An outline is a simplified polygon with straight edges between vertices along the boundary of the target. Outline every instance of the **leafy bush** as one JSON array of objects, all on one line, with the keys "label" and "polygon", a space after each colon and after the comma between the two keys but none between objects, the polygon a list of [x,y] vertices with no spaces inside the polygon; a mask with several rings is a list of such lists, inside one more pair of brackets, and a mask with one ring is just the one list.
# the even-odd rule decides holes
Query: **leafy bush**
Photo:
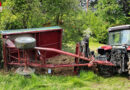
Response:
[{"label": "leafy bush", "polygon": [[66,18],[64,25],[65,26],[61,26],[64,27],[65,31],[64,29],[64,41],[67,42],[79,42],[85,35],[86,34],[91,34],[88,36],[95,38],[96,41],[99,42],[103,43],[107,43],[107,35],[108,37],[107,32],[108,34],[107,29],[109,26],[110,25],[101,19],[99,18],[101,17],[96,16],[95,13],[89,10],[87,13],[83,11],[80,11],[77,15],[73,16],[70,18]]},{"label": "leafy bush", "polygon": [[[123,7],[121,3],[119,2],[122,0],[99,0],[97,5],[96,6],[97,10],[96,11],[96,16],[97,14],[100,18],[101,19],[104,21],[109,23],[114,26],[117,25],[123,24],[127,24],[128,22],[127,23],[127,18],[124,12],[126,11],[123,11]],[[125,3],[129,3],[126,1],[128,0],[124,1]]]}]

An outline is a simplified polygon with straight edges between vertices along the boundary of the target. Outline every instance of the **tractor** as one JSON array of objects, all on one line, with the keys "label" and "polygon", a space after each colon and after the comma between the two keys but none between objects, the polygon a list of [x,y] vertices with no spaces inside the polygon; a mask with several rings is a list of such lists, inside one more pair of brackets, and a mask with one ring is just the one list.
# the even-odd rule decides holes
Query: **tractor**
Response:
[{"label": "tractor", "polygon": [[108,45],[106,45],[102,46],[97,49],[99,55],[96,58],[99,60],[106,60],[114,64],[116,66],[110,66],[98,65],[98,70],[100,74],[104,75],[109,76],[113,75],[117,73],[119,74],[128,73],[128,77],[130,78],[130,25],[122,25],[120,26],[110,27],[108,30],[109,34]]}]

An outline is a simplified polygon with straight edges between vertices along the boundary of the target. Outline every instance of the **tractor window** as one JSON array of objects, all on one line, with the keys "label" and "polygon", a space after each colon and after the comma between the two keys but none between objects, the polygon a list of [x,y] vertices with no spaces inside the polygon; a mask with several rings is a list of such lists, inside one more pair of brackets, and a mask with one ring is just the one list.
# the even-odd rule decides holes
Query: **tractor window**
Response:
[{"label": "tractor window", "polygon": [[121,33],[119,32],[112,32],[114,33],[110,33],[109,38],[109,43],[112,45],[119,45],[121,42]]},{"label": "tractor window", "polygon": [[123,31],[110,32],[109,35],[109,44],[112,45],[120,45],[125,44],[130,45],[130,30],[121,30]]},{"label": "tractor window", "polygon": [[122,31],[122,41],[121,39],[122,44],[126,44],[130,45],[130,30],[124,30],[126,31]]}]

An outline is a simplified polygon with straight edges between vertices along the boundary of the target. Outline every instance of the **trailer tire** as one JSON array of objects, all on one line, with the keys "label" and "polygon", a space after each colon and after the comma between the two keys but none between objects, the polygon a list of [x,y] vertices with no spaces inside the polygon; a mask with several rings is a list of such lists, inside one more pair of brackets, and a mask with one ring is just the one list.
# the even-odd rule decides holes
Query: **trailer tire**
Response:
[{"label": "trailer tire", "polygon": [[22,37],[17,37],[15,40],[15,46],[20,49],[25,49],[34,48],[36,46],[36,42],[35,38],[28,36],[20,36]]}]

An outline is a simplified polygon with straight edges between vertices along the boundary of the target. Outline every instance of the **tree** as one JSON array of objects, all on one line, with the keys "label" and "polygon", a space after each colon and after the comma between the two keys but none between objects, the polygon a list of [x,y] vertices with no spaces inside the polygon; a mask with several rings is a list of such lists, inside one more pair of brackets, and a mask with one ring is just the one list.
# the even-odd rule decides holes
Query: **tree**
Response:
[{"label": "tree", "polygon": [[127,17],[130,17],[130,0],[118,0],[120,6],[122,6],[122,9],[124,13]]},{"label": "tree", "polygon": [[127,19],[126,18],[125,13],[124,15],[122,7],[119,3],[118,0],[99,0],[97,5],[96,6],[97,10],[96,11],[96,15],[99,16],[100,16],[100,18],[107,22],[110,22],[108,23],[116,25],[121,24],[126,24]]},{"label": "tree", "polygon": [[1,23],[0,29],[11,29],[26,28],[38,27],[42,26],[42,16],[43,14],[41,8],[41,3],[37,0],[5,0],[7,1],[3,3],[4,10],[3,11],[1,15],[1,20],[0,25]]},{"label": "tree", "polygon": [[62,21],[63,17],[66,16],[66,17],[70,15],[68,14],[72,14],[72,12],[77,12],[78,10],[79,4],[78,0],[41,0],[42,2],[43,10],[44,14],[46,14],[45,18],[49,20],[47,21],[51,21],[51,19],[53,23],[54,21],[56,25],[60,25],[60,21]]}]

